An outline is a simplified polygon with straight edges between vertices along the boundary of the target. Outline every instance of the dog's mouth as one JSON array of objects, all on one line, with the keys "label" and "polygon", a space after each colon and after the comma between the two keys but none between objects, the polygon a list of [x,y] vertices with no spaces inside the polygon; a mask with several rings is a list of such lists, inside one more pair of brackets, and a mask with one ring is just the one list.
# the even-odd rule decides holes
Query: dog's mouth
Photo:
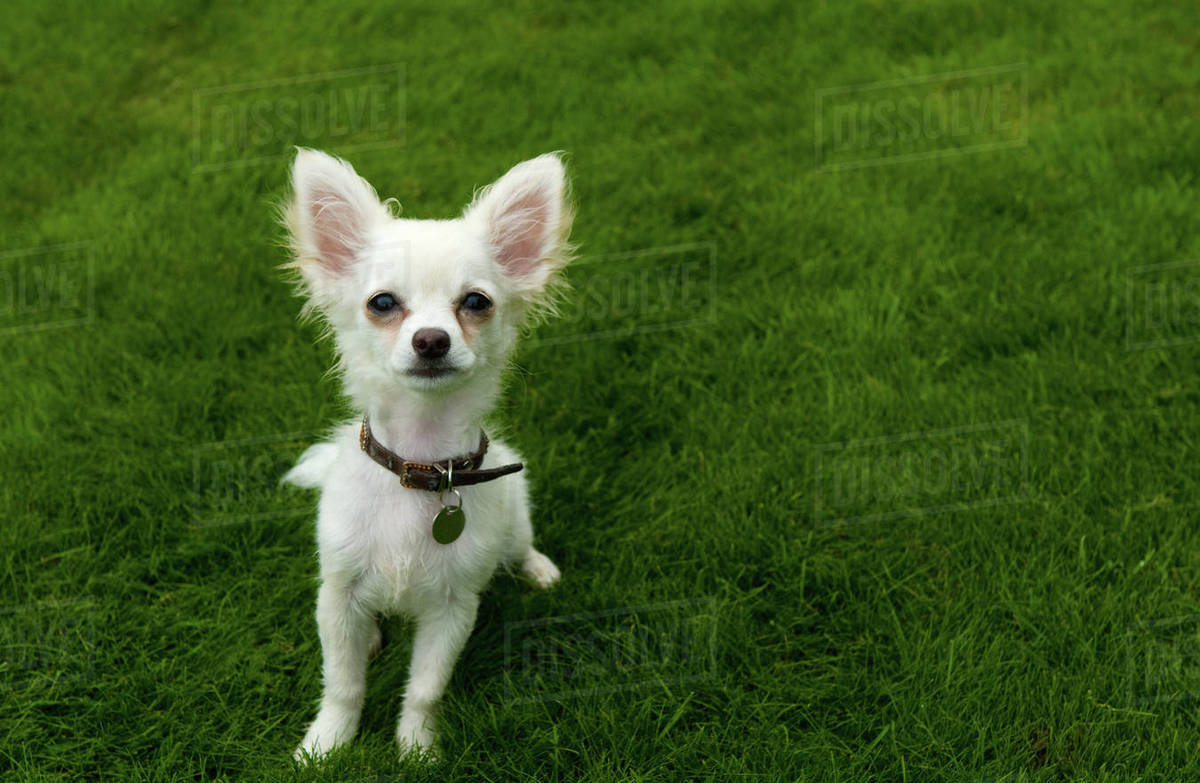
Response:
[{"label": "dog's mouth", "polygon": [[457,368],[451,365],[442,363],[424,364],[413,367],[407,370],[407,374],[413,377],[428,379],[436,379],[449,376],[457,372]]}]

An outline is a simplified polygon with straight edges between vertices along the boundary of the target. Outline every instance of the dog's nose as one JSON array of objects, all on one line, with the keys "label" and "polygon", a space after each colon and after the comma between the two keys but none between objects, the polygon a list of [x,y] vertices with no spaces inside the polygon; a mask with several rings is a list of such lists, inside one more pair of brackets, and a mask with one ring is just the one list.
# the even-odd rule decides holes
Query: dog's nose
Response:
[{"label": "dog's nose", "polygon": [[445,356],[450,348],[450,336],[445,330],[433,328],[421,328],[413,335],[412,344],[414,349],[419,356],[426,359],[436,359]]}]

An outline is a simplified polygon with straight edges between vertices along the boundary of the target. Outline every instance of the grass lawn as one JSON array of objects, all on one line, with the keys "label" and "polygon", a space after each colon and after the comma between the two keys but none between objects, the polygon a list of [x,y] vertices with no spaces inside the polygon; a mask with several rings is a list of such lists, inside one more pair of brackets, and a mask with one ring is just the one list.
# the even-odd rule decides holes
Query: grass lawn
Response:
[{"label": "grass lawn", "polygon": [[[1200,427],[1200,33],[1189,3],[901,2],[741,3],[404,4],[310,3],[11,4],[0,35],[0,780],[490,781],[1200,781],[1200,489],[1195,448]],[[285,260],[272,210],[286,191],[289,149],[299,143],[344,155],[409,217],[447,217],[515,162],[551,150],[567,150],[578,208],[572,304],[523,344],[495,424],[527,457],[539,546],[564,569],[564,583],[547,594],[498,574],[441,709],[442,760],[432,767],[398,757],[392,737],[407,672],[409,626],[395,618],[373,664],[361,735],[316,770],[289,761],[320,696],[312,494],[275,485],[280,474],[327,426],[352,415],[326,371],[332,357],[276,267]]]}]

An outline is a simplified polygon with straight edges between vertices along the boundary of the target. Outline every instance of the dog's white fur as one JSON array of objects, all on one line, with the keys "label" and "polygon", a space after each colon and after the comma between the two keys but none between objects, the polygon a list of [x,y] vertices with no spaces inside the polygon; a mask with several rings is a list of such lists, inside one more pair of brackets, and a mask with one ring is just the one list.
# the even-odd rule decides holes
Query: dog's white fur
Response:
[{"label": "dog's white fur", "polygon": [[[566,240],[572,220],[564,168],[557,155],[544,155],[515,166],[453,220],[399,220],[347,163],[314,150],[299,150],[293,168],[294,199],[286,209],[294,259],[308,306],[325,320],[336,343],[345,390],[356,407],[368,415],[376,439],[408,460],[428,462],[466,455],[476,450],[483,421],[499,393],[501,376],[522,325],[545,305],[570,252]],[[499,565],[516,564],[537,585],[548,588],[560,578],[556,565],[534,548],[524,472],[460,490],[467,523],[461,538],[446,546],[433,541],[430,524],[442,505],[437,494],[409,488],[359,449],[357,421],[339,426],[329,441],[309,448],[284,480],[321,491],[317,523],[321,578],[316,613],[323,654],[324,693],[318,713],[296,752],[296,758],[316,758],[350,739],[358,728],[364,697],[367,659],[380,643],[377,614],[405,613],[417,621],[410,674],[397,730],[402,749],[434,749],[434,710],[474,624],[480,594]],[[440,328],[451,336],[447,361],[455,371],[433,378],[409,374],[420,365],[412,337],[421,328]],[[383,325],[367,312],[367,301],[380,292],[390,293],[403,304],[403,314]],[[493,302],[489,318],[479,319],[458,309],[464,295],[480,291]],[[483,466],[499,466],[520,460],[514,450],[493,439]]]}]

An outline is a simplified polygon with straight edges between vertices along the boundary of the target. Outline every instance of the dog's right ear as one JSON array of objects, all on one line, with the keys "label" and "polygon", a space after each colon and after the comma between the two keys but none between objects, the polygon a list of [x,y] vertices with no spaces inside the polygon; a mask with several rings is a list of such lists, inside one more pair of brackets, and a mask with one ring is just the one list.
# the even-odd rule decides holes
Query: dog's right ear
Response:
[{"label": "dog's right ear", "polygon": [[551,153],[517,164],[495,183],[481,191],[465,212],[465,218],[478,227],[498,264],[521,297],[535,303],[542,298],[570,257],[570,248],[567,241],[572,221],[565,168],[559,154]]},{"label": "dog's right ear", "polygon": [[347,274],[365,246],[370,230],[389,215],[371,185],[361,178],[348,163],[319,151],[300,148],[292,168],[293,199],[285,212],[294,258],[291,265],[299,270],[313,295],[318,296]]}]

